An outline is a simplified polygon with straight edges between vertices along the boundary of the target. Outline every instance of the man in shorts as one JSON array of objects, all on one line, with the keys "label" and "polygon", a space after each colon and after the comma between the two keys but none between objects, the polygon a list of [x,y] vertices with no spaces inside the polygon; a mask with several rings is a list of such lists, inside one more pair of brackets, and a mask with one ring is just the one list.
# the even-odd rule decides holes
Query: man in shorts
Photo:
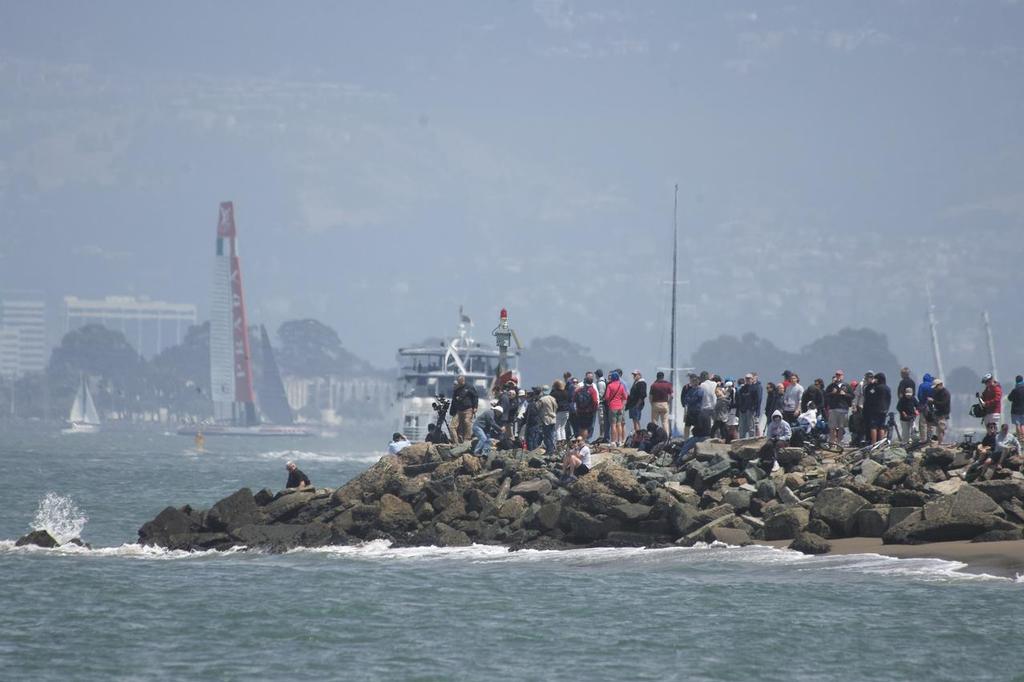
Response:
[{"label": "man in shorts", "polygon": [[844,439],[849,417],[849,411],[853,401],[853,394],[849,386],[844,379],[844,371],[840,369],[835,371],[832,381],[826,389],[824,398],[828,413],[829,439],[831,445],[841,445]]},{"label": "man in shorts", "polygon": [[1007,398],[1011,405],[1011,421],[1015,428],[1016,434],[1019,439],[1024,439],[1024,376],[1017,375],[1015,381],[1015,386],[1008,395]]},{"label": "man in shorts", "polygon": [[980,394],[976,394],[980,401],[983,408],[983,425],[1000,424],[1002,405],[1002,390],[1000,385],[993,375],[989,373],[982,378],[982,382],[986,387]]}]

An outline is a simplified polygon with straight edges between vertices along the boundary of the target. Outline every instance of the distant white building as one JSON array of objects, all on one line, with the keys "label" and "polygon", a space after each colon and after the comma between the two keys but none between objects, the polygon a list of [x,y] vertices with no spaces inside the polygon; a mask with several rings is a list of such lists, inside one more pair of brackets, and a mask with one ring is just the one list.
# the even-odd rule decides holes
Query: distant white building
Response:
[{"label": "distant white building", "polygon": [[47,361],[46,305],[41,295],[32,295],[5,293],[0,298],[0,373],[9,376],[20,376],[29,372],[44,371]]},{"label": "distant white building", "polygon": [[121,331],[141,355],[149,357],[155,355],[169,347],[180,343],[187,329],[197,321],[196,305],[149,300],[145,297],[138,298],[131,296],[109,296],[103,299],[89,300],[67,295],[64,299],[64,333],[89,324],[99,324],[113,330]]},{"label": "distant white building", "polygon": [[283,376],[283,383],[290,407],[297,413],[310,408],[317,412],[321,421],[328,424],[337,423],[342,417],[357,415],[363,417],[370,415],[386,416],[389,412],[394,398],[394,387],[393,382],[374,377],[361,377],[341,378],[333,376],[319,377],[289,376]]}]

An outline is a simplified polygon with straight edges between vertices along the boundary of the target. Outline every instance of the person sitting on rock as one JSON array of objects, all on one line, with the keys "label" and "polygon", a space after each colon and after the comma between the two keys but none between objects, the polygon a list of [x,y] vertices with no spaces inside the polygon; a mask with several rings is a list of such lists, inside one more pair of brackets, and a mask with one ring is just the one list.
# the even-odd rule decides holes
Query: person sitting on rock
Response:
[{"label": "person sitting on rock", "polygon": [[428,432],[425,438],[425,442],[436,444],[448,444],[451,442],[449,438],[437,424],[429,423],[427,429]]},{"label": "person sitting on rock", "polygon": [[302,471],[298,469],[294,462],[288,461],[286,464],[286,468],[289,473],[286,485],[286,489],[303,489],[311,486],[310,480]]},{"label": "person sitting on rock", "polygon": [[792,429],[789,423],[783,419],[783,414],[779,409],[773,413],[765,432],[766,442],[759,451],[759,464],[767,473],[771,473],[775,465],[779,448],[787,446],[792,438]]},{"label": "person sitting on rock", "polygon": [[967,479],[971,480],[985,476],[989,469],[997,469],[1001,464],[1002,454],[999,450],[997,441],[998,435],[998,428],[995,422],[988,422],[986,426],[986,434],[976,448],[974,462],[969,469]]},{"label": "person sitting on rock", "polygon": [[392,455],[396,455],[406,448],[412,445],[403,433],[395,432],[392,437],[392,441],[388,445],[388,453]]},{"label": "person sitting on rock", "polygon": [[574,441],[572,446],[567,452],[563,461],[563,465],[562,469],[563,473],[562,481],[565,485],[577,479],[577,475],[582,476],[589,472],[591,468],[591,451],[585,439],[581,436],[577,436]]}]

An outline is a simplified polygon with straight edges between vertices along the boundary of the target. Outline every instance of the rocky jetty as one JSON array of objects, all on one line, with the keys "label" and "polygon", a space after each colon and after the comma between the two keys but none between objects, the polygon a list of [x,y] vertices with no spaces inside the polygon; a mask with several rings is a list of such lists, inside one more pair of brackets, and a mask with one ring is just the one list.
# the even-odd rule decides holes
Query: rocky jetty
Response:
[{"label": "rocky jetty", "polygon": [[1002,469],[995,479],[966,484],[966,456],[956,448],[930,447],[911,454],[895,446],[866,456],[858,451],[809,453],[801,448],[784,448],[776,471],[764,472],[756,464],[763,438],[728,443],[706,440],[680,459],[681,440],[671,441],[652,454],[629,449],[597,447],[594,470],[565,486],[559,483],[560,457],[545,457],[543,451],[501,451],[482,458],[471,455],[468,447],[415,444],[396,456],[384,456],[365,472],[340,487],[279,491],[241,489],[206,510],[168,507],[139,529],[139,543],[184,551],[244,547],[274,551],[385,539],[398,546],[497,544],[514,548],[563,549],[585,546],[685,546],[714,541],[740,546],[764,540],[793,540],[792,548],[809,553],[829,552],[829,539],[859,536],[881,537],[884,543],[913,544],[951,540],[1021,540],[1024,523],[1024,474]]}]

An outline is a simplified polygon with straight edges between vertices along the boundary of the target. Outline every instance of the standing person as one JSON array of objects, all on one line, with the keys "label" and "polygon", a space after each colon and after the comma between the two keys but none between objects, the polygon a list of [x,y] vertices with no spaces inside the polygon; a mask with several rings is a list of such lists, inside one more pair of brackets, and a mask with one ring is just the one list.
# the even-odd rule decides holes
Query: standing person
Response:
[{"label": "standing person", "polygon": [[828,411],[829,439],[831,445],[842,445],[844,438],[849,416],[849,412],[853,399],[852,391],[849,386],[844,380],[844,372],[840,369],[834,373],[833,380],[825,390],[825,404]]},{"label": "standing person", "polygon": [[556,452],[556,433],[559,407],[556,398],[552,395],[553,389],[546,385],[541,388],[542,395],[537,401],[537,408],[546,455],[551,456]]},{"label": "standing person", "polygon": [[574,393],[573,402],[575,409],[574,421],[576,434],[585,440],[589,440],[599,403],[599,398],[593,383],[593,377],[591,373],[586,374],[583,385],[577,387]]},{"label": "standing person", "polygon": [[604,373],[602,369],[598,369],[594,371],[595,381],[595,386],[599,400],[599,408],[597,414],[597,423],[595,430],[605,442],[609,442],[609,431],[608,408],[604,400],[604,397],[607,386],[607,382],[604,377]]},{"label": "standing person", "polygon": [[607,413],[606,422],[610,422],[609,433],[609,440],[614,446],[621,447],[625,442],[625,415],[624,410],[628,397],[628,393],[617,372],[611,372],[610,380],[606,386],[603,398],[603,402]]},{"label": "standing person", "polygon": [[896,395],[897,401],[903,397],[908,387],[912,389],[912,391],[916,390],[917,386],[910,370],[909,367],[902,367],[900,371],[901,378],[896,391]]},{"label": "standing person", "polygon": [[919,413],[918,426],[918,439],[920,443],[925,443],[929,441],[934,429],[934,421],[929,421],[928,417],[930,408],[928,398],[930,398],[932,393],[934,379],[930,373],[925,373],[921,383],[918,387],[917,392],[917,397]]},{"label": "standing person", "polygon": [[570,402],[569,393],[566,388],[565,383],[561,380],[556,380],[552,385],[550,396],[556,401],[556,422],[555,437],[557,442],[561,442],[567,440],[566,427],[569,419],[570,409]]},{"label": "standing person", "polygon": [[698,375],[691,373],[689,376],[689,381],[687,385],[681,392],[681,403],[684,410],[684,436],[687,440],[691,437],[692,429],[698,425],[701,417],[701,409],[703,402],[703,394],[701,389]]},{"label": "standing person", "polygon": [[824,395],[824,384],[823,379],[817,378],[804,392],[801,398],[801,412],[806,412],[810,409],[814,409],[818,414],[822,414],[825,408]]},{"label": "standing person", "polygon": [[874,377],[874,382],[865,390],[864,413],[866,426],[870,443],[873,444],[886,437],[886,419],[892,400],[891,389],[887,386],[885,373],[879,372]]},{"label": "standing person", "polygon": [[736,391],[735,397],[738,420],[738,438],[749,438],[753,433],[753,424],[756,417],[757,413],[754,403],[752,375],[749,373],[739,380],[740,384]]},{"label": "standing person", "polygon": [[1024,376],[1018,374],[1015,379],[1015,385],[1006,398],[1011,403],[1011,420],[1015,428],[1016,434],[1018,438],[1024,438]]},{"label": "standing person", "polygon": [[450,412],[455,418],[454,431],[453,435],[455,443],[461,443],[472,438],[472,426],[478,406],[479,398],[476,390],[471,384],[467,384],[465,375],[460,374],[457,378],[452,392]]},{"label": "standing person", "polygon": [[851,412],[850,428],[852,437],[853,444],[863,444],[869,440],[868,429],[864,415],[864,404],[866,391],[870,385],[874,383],[874,373],[871,371],[867,371],[864,376],[863,380],[855,386],[851,385],[854,390],[854,400]]},{"label": "standing person", "polygon": [[944,387],[944,382],[942,378],[935,378],[933,382],[932,394],[929,400],[932,410],[933,417],[935,421],[936,437],[940,445],[944,442],[944,438],[948,425],[951,409],[951,393]]},{"label": "standing person", "polygon": [[983,424],[993,423],[998,425],[1001,419],[1002,401],[1002,391],[1001,386],[992,374],[988,373],[981,379],[986,388],[980,393],[975,395],[980,399],[984,411]]},{"label": "standing person", "polygon": [[724,383],[719,382],[716,388],[716,399],[713,414],[711,437],[717,436],[728,442],[729,439],[727,426],[730,407],[727,390]]},{"label": "standing person", "polygon": [[566,380],[566,388],[569,404],[569,414],[565,429],[566,441],[572,440],[576,434],[575,424],[576,426],[576,414],[574,401],[575,393],[579,386],[579,381],[568,372],[565,373],[570,376]]},{"label": "standing person", "polygon": [[642,417],[648,390],[646,381],[643,380],[640,370],[636,369],[632,373],[633,382],[631,386],[626,404],[626,409],[631,420],[634,433],[641,430]]},{"label": "standing person", "polygon": [[762,395],[763,389],[757,372],[752,372],[747,375],[747,381],[750,388],[750,394],[753,398],[752,419],[753,432],[749,435],[753,437],[760,437],[761,434],[760,421],[761,408],[763,399]]},{"label": "standing person", "polygon": [[649,397],[651,404],[651,420],[663,428],[668,433],[670,433],[669,414],[669,402],[672,398],[673,390],[672,384],[665,380],[665,373],[659,370],[656,374],[656,380],[651,386],[649,392]]},{"label": "standing person", "polygon": [[523,414],[523,427],[521,433],[525,433],[526,447],[526,451],[532,451],[538,448],[543,440],[543,434],[539,402],[541,395],[541,388],[534,386],[527,395],[526,405]]},{"label": "standing person", "polygon": [[717,394],[718,384],[717,377],[711,375],[706,371],[701,372],[701,383],[700,385],[702,392],[701,419],[708,425],[713,425],[715,417],[715,408],[718,396]]},{"label": "standing person", "polygon": [[909,386],[904,389],[903,395],[899,397],[897,404],[897,409],[901,423],[901,429],[900,440],[904,445],[908,445],[911,440],[911,432],[919,414],[919,405],[914,393],[914,388]]},{"label": "standing person", "polygon": [[785,420],[792,425],[794,424],[797,416],[801,408],[801,402],[804,392],[804,388],[799,382],[799,376],[795,373],[791,373],[788,380],[789,384],[784,389],[783,397],[782,401],[783,405],[782,413]]},{"label": "standing person", "polygon": [[766,391],[764,408],[764,412],[766,419],[766,424],[771,421],[772,416],[776,410],[781,413],[782,401],[781,386],[769,381],[766,386]]}]

